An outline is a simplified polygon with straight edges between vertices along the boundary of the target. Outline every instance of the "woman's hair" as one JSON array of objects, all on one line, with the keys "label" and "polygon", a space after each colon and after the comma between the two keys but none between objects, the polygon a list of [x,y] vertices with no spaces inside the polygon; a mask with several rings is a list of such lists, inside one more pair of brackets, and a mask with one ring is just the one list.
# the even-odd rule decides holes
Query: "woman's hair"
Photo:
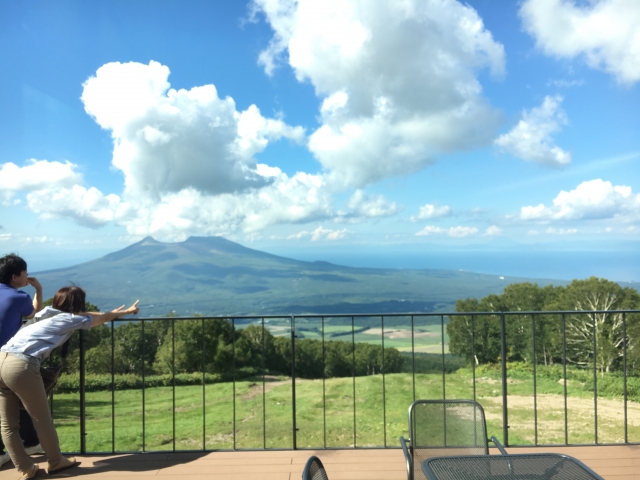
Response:
[{"label": "woman's hair", "polygon": [[73,285],[71,286],[67,286],[62,288],[57,291],[53,298],[52,307],[58,310],[69,313],[77,313],[85,311],[85,304],[86,292],[81,288]]}]

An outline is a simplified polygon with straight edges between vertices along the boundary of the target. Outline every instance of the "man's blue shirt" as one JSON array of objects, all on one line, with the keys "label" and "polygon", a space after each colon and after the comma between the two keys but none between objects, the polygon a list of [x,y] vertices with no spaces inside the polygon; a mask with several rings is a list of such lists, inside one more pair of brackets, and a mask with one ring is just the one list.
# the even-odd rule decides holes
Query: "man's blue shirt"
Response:
[{"label": "man's blue shirt", "polygon": [[0,283],[0,347],[5,345],[18,331],[22,324],[22,317],[30,315],[34,310],[31,297],[23,291],[17,290],[10,286]]}]

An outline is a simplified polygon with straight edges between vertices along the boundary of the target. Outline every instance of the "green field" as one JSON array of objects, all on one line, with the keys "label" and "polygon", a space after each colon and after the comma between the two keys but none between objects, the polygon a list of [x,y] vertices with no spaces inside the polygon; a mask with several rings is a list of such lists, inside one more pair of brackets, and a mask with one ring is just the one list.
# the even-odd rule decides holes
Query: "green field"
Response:
[{"label": "green field", "polygon": [[[336,317],[325,320],[324,326],[321,319],[312,318],[300,319],[296,320],[296,333],[299,338],[322,340],[322,331],[325,341],[334,340],[361,342],[378,345],[382,345],[383,339],[383,330],[380,317],[355,317],[353,327],[356,332],[352,335],[351,317]],[[444,353],[448,353],[448,337],[445,324],[444,328],[439,324],[426,324],[423,319],[417,319],[414,325],[412,338],[412,325],[401,321],[407,321],[405,317],[394,318],[388,317],[395,320],[392,325],[384,327],[384,346],[397,348],[400,352],[442,353],[442,336],[444,329]],[[291,332],[291,326],[288,319],[271,319],[265,322],[265,326],[273,336],[289,336]],[[367,331],[360,332],[356,331],[365,327],[369,327]],[[331,335],[342,334],[335,336]]]},{"label": "green field", "polygon": [[[201,386],[147,388],[144,393],[140,390],[114,391],[115,426],[112,422],[111,391],[86,393],[86,445],[89,452],[164,450],[177,450],[272,448],[292,448],[292,424],[291,379],[286,377],[269,377],[263,386],[261,379],[231,383],[220,383]],[[447,398],[474,398],[471,371],[462,370],[444,377],[439,374],[415,374],[415,386],[412,374],[389,374],[384,377],[377,375],[362,377],[296,381],[297,447],[399,446],[398,437],[407,434],[407,408],[412,401],[414,386],[416,398],[442,398],[444,388]],[[537,381],[537,444],[565,443],[563,385],[556,380],[539,377]],[[519,373],[508,380],[509,444],[535,444],[533,380]],[[568,386],[568,443],[594,443],[594,396],[583,384],[569,377]],[[53,411],[63,450],[72,452],[80,450],[79,394],[56,394],[54,400]],[[489,436],[495,435],[502,440],[502,401],[500,380],[494,373],[476,377],[476,396],[486,410]],[[624,441],[624,411],[622,399],[614,397],[598,397],[598,442],[617,443]],[[640,403],[628,402],[628,423],[629,441],[640,441]]]}]

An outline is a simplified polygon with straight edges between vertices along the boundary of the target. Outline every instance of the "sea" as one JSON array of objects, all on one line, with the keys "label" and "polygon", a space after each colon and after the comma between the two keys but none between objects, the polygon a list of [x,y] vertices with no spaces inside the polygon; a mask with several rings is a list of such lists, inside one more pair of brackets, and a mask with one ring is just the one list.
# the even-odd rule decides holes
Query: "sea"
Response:
[{"label": "sea", "polygon": [[307,261],[322,260],[337,264],[356,267],[385,268],[434,269],[460,270],[501,276],[537,279],[566,280],[582,279],[594,276],[618,282],[640,283],[640,251],[632,251],[497,251],[458,250],[459,251],[393,252],[385,253],[381,251],[371,252],[323,252],[320,259],[318,254],[306,254],[302,252],[291,253],[285,256]]}]

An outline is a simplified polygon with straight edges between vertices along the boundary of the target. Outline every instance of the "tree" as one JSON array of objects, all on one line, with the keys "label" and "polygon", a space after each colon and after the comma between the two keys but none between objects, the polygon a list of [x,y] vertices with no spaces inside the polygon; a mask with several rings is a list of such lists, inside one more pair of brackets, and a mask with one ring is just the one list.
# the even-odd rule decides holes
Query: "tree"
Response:
[{"label": "tree", "polygon": [[[449,337],[449,351],[454,354],[462,356],[476,364],[493,363],[499,360],[501,353],[500,320],[499,316],[477,315],[457,315],[449,317],[447,327],[447,333]],[[456,312],[486,312],[493,308],[501,307],[497,296],[491,294],[491,298],[483,299],[481,303],[476,299],[457,300],[456,305]]]},{"label": "tree", "polygon": [[[535,355],[536,359],[542,357],[544,364],[548,365],[553,364],[555,358],[561,356],[562,349],[561,338],[561,325],[557,317],[543,314],[533,314],[529,316],[507,316],[507,343],[509,351],[509,360],[532,362],[534,357],[533,346],[534,336],[536,348]],[[505,311],[516,312],[514,311],[540,312],[552,309],[558,295],[558,290],[551,285],[540,287],[536,283],[523,282],[508,285],[501,296],[501,302]]]},{"label": "tree", "polygon": [[[575,280],[563,290],[558,300],[559,308],[579,311],[583,310],[598,311],[600,313],[580,314],[570,315],[567,319],[566,333],[567,341],[567,359],[575,364],[588,365],[595,361],[596,368],[602,373],[609,372],[613,364],[623,356],[623,345],[627,340],[627,349],[633,350],[637,349],[637,337],[625,336],[623,323],[624,315],[614,310],[637,309],[640,305],[640,294],[635,290],[628,287],[622,288],[619,284],[603,279],[591,277],[585,280]],[[635,331],[635,317],[631,317],[630,331]]]},{"label": "tree", "polygon": [[144,327],[142,321],[135,321],[115,322],[112,333],[111,326],[89,330],[102,330],[107,334],[102,336],[100,344],[87,350],[86,357],[87,369],[88,373],[111,373],[112,363],[115,374],[126,374],[131,373],[142,374],[143,370],[146,374],[153,373],[153,367],[158,349],[162,346],[167,331],[170,327],[170,320],[163,320],[144,321]]},{"label": "tree", "polygon": [[[456,304],[456,312],[532,312],[531,315],[506,315],[506,334],[507,360],[532,362],[534,358],[532,341],[535,337],[535,360],[542,358],[546,365],[563,359],[562,322],[558,315],[543,313],[550,310],[601,311],[593,314],[573,314],[566,317],[566,336],[567,360],[580,365],[596,364],[601,373],[609,371],[624,354],[625,344],[629,360],[640,364],[640,329],[639,320],[635,314],[624,315],[613,311],[640,308],[640,294],[635,290],[604,279],[592,278],[585,280],[574,280],[568,287],[540,286],[527,282],[508,285],[502,295],[489,295],[480,300],[474,299],[459,300]],[[499,316],[481,315],[461,315],[451,317],[447,326],[450,341],[449,350],[477,363],[497,362],[501,356]]]},{"label": "tree", "polygon": [[211,318],[193,320],[171,320],[164,336],[164,340],[158,349],[153,369],[161,373],[169,373],[173,371],[178,373],[206,371],[212,373],[222,373],[232,368],[232,345],[235,332],[231,322],[225,319]]}]

